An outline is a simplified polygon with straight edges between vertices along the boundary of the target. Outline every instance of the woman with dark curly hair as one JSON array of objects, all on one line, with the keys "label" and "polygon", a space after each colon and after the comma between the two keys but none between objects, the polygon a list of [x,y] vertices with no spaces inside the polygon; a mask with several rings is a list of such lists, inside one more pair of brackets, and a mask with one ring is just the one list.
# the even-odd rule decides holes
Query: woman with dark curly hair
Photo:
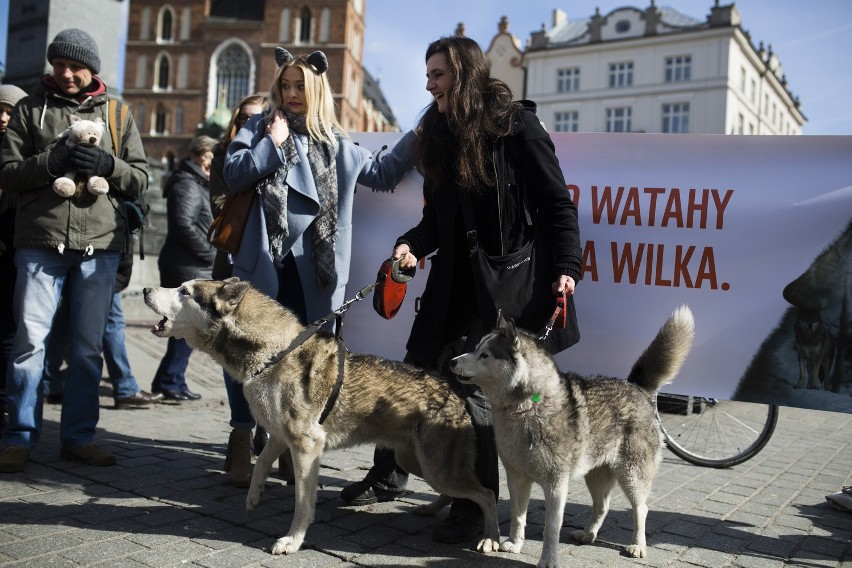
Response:
[{"label": "woman with dark curly hair", "polygon": [[[417,170],[423,175],[425,203],[420,223],[396,240],[392,254],[404,269],[433,254],[428,279],[407,345],[405,361],[441,372],[463,392],[478,435],[476,460],[481,482],[497,496],[499,482],[491,410],[480,389],[459,384],[445,366],[449,355],[469,351],[494,324],[497,306],[475,287],[470,257],[469,230],[472,222],[478,236],[478,246],[491,255],[506,255],[518,250],[535,236],[536,274],[533,297],[515,322],[530,331],[538,332],[549,319],[555,307],[554,293],[565,291],[568,297],[567,325],[548,334],[546,345],[555,354],[580,340],[572,296],[583,269],[576,207],[570,196],[551,140],[536,116],[533,102],[515,102],[508,85],[490,76],[490,64],[478,43],[461,35],[437,39],[426,49],[426,89],[434,96],[414,130],[417,142],[414,150]],[[345,487],[340,496],[348,504],[359,505],[395,499],[405,492],[407,474],[396,465],[392,451],[377,447],[374,465],[364,480]],[[482,511],[471,501],[455,499],[447,518],[434,527],[433,538],[440,543],[461,543],[472,539],[482,532]]]}]

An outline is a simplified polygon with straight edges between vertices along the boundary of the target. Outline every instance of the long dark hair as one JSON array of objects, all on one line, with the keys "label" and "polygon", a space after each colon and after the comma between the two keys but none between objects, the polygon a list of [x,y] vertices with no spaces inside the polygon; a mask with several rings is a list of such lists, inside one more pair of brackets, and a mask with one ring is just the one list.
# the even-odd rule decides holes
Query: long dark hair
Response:
[{"label": "long dark hair", "polygon": [[[472,190],[495,186],[492,151],[495,140],[510,133],[518,105],[512,103],[512,93],[507,84],[490,76],[490,63],[478,43],[464,36],[447,36],[434,41],[427,47],[425,61],[437,53],[444,53],[454,81],[448,98],[445,116],[440,113],[434,101],[425,111],[415,130],[419,137],[418,168],[426,180],[434,180],[441,184],[453,178],[461,187]],[[451,138],[449,146],[445,128],[441,125],[444,120],[449,129]]]}]

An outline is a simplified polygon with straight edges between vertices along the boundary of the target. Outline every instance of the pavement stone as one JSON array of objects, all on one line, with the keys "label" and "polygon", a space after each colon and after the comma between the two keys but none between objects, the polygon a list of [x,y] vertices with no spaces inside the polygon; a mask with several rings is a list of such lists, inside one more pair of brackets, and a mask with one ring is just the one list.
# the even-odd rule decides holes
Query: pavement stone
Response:
[{"label": "pavement stone", "polygon": [[[528,515],[527,540],[522,554],[479,555],[470,545],[451,546],[432,543],[430,530],[441,517],[427,518],[410,514],[410,508],[430,501],[435,495],[422,480],[411,478],[411,492],[398,501],[359,508],[345,507],[337,496],[343,485],[362,478],[372,461],[372,447],[365,446],[330,452],[323,457],[316,518],[299,553],[275,557],[269,552],[276,539],[286,533],[292,518],[294,488],[272,476],[259,508],[248,514],[244,508],[246,490],[227,486],[222,468],[230,426],[221,369],[205,353],[193,353],[187,373],[188,386],[204,398],[193,402],[157,404],[147,408],[114,410],[109,383],[102,383],[98,444],[118,455],[118,464],[100,469],[59,459],[58,430],[61,405],[44,405],[44,431],[24,473],[0,475],[0,567],[86,566],[134,568],[186,567],[289,568],[427,566],[431,568],[477,566],[516,567],[536,564],[540,553],[544,513],[543,492],[535,486]],[[613,497],[611,511],[595,544],[580,546],[570,543],[570,531],[583,526],[590,513],[591,501],[581,479],[572,484],[560,540],[560,565],[581,567],[676,566],[761,568],[785,566],[852,567],[852,514],[832,510],[824,498],[852,480],[852,415],[782,407],[776,431],[766,448],[755,458],[727,470],[694,467],[666,451],[654,487],[647,524],[648,558],[635,560],[620,555],[632,536],[632,515],[622,494]],[[166,344],[147,330],[154,322],[132,289],[126,298],[128,317],[127,342],[131,365],[141,387],[147,391]],[[509,521],[508,491],[501,467],[500,529],[505,538]]]}]

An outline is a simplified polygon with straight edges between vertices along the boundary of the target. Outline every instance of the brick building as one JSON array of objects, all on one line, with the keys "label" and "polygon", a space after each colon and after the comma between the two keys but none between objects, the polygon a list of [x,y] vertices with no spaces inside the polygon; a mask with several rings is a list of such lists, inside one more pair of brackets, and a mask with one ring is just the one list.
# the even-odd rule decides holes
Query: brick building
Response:
[{"label": "brick building", "polygon": [[329,59],[329,77],[342,126],[349,131],[371,130],[396,131],[398,127],[380,92],[368,77],[368,98],[365,94],[365,71],[362,65],[365,0],[316,0],[295,2],[287,0],[130,0],[124,91],[124,99],[131,104],[152,166],[160,164],[167,173],[172,163],[183,156],[199,125],[214,113],[223,97],[226,107],[233,108],[242,97],[253,92],[268,92],[275,69],[274,48],[280,46],[298,54],[322,50]]}]

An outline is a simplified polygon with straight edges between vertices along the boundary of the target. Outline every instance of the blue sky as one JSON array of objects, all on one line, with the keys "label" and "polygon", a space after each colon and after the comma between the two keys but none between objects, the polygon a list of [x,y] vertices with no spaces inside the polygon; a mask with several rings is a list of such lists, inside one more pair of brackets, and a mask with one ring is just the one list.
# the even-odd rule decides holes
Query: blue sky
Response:
[{"label": "blue sky", "polygon": [[[430,101],[425,86],[423,54],[428,43],[441,36],[453,33],[459,22],[464,22],[467,35],[486,48],[497,31],[497,23],[503,14],[509,18],[511,32],[523,41],[544,23],[550,28],[552,10],[559,6],[572,19],[588,18],[598,6],[603,15],[621,6],[646,7],[651,0],[527,0],[432,0],[420,2],[405,0],[365,0],[367,7],[364,52],[364,64],[373,76],[378,77],[383,91],[403,129],[413,126],[418,114]],[[848,102],[852,88],[852,0],[819,0],[812,2],[785,0],[743,0],[736,3],[742,17],[742,26],[751,33],[753,41],[771,45],[780,59],[790,90],[801,99],[803,113],[808,119],[804,134],[833,134],[852,135],[852,106]],[[709,12],[714,0],[657,0],[658,6],[669,6],[691,17],[703,20]],[[0,60],[5,61],[6,35],[8,24],[8,0],[0,0]]]}]

